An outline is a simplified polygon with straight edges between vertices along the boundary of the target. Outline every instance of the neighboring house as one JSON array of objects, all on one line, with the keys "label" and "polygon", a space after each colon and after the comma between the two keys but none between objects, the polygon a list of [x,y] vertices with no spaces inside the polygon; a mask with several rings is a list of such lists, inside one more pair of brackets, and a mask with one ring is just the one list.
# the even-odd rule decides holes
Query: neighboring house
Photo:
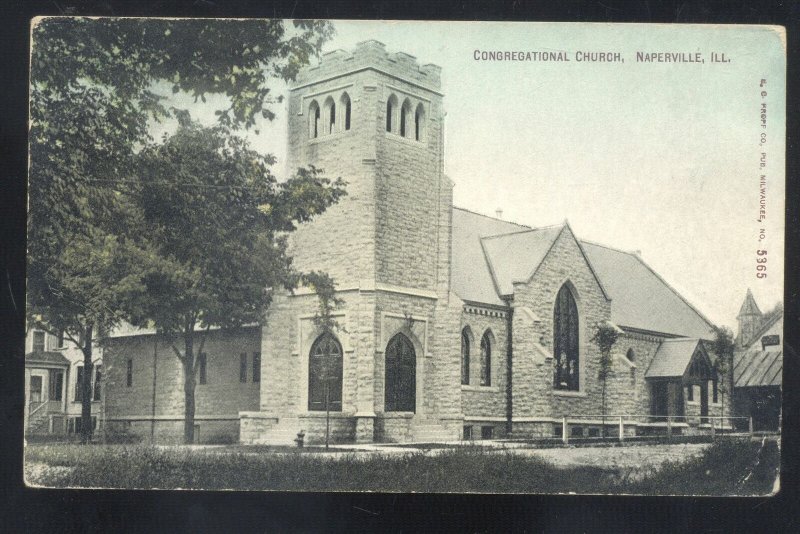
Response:
[{"label": "neighboring house", "polygon": [[[453,182],[443,174],[444,109],[439,66],[421,65],[407,53],[388,54],[381,42],[364,41],[351,53],[337,51],[325,54],[318,66],[304,70],[290,88],[288,103],[289,168],[314,165],[348,181],[348,196],[291,235],[291,252],[296,269],[325,271],[334,278],[342,304],[334,313],[339,329],[324,335],[314,323],[319,301],[309,290],[275,294],[262,326],[231,333],[214,332],[206,343],[206,377],[197,381],[199,442],[231,437],[246,443],[289,443],[303,430],[309,442],[323,439],[328,411],[335,441],[420,441],[503,436],[556,436],[561,430],[562,417],[584,418],[569,430],[574,436],[599,434],[602,385],[598,378],[599,351],[591,341],[594,325],[608,320],[624,331],[613,351],[613,369],[607,383],[608,414],[629,415],[627,433],[663,432],[669,415],[676,432],[690,432],[709,422],[703,417],[728,415],[731,402],[723,403],[705,340],[713,339],[713,325],[635,254],[588,242],[576,237],[568,223],[534,229],[452,206]],[[107,404],[108,429],[136,433],[157,440],[179,440],[182,435],[183,397],[181,367],[167,340],[146,331],[115,336],[104,354],[109,377]],[[257,357],[260,382],[248,373]]]},{"label": "neighboring house", "polygon": [[[24,422],[26,435],[73,435],[79,433],[81,428],[81,389],[78,384],[83,374],[83,353],[61,335],[54,335],[38,329],[30,329],[25,340],[25,403]],[[101,351],[95,348],[95,355],[91,392],[92,398],[92,425],[96,430],[101,424],[102,415],[103,372]]]},{"label": "neighboring house", "polygon": [[734,356],[733,379],[733,394],[735,415],[742,417],[752,418],[753,429],[757,431],[778,431],[781,427],[782,375],[783,346],[782,342],[783,330],[783,312],[778,312],[765,319],[755,302],[749,289],[739,314],[739,331],[737,337],[737,349]]}]

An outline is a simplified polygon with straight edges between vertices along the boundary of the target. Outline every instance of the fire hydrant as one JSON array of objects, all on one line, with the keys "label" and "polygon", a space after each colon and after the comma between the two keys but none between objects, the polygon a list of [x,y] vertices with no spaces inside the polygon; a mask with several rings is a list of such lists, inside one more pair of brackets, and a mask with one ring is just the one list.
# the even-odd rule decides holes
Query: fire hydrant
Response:
[{"label": "fire hydrant", "polygon": [[304,438],[305,434],[304,430],[301,430],[297,435],[297,436],[294,440],[295,443],[298,448],[303,448],[304,446]]}]

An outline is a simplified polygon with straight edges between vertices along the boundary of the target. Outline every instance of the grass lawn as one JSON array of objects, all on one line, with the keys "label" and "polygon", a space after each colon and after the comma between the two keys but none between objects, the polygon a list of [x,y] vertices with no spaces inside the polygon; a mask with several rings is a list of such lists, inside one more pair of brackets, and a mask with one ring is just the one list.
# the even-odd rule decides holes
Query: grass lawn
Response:
[{"label": "grass lawn", "polygon": [[535,493],[605,493],[703,495],[765,495],[771,493],[779,464],[779,450],[775,441],[722,440],[712,445],[699,457],[681,462],[667,462],[660,469],[638,472],[592,466],[556,467],[543,459],[477,447],[461,447],[435,454],[419,453],[387,455],[344,453],[334,457],[316,455],[312,452],[276,454],[268,448],[243,453],[243,448],[221,449],[161,448],[146,446],[73,445],[69,444],[29,445],[26,449],[28,483],[54,487],[155,488],[231,489],[238,490],[446,492]]}]

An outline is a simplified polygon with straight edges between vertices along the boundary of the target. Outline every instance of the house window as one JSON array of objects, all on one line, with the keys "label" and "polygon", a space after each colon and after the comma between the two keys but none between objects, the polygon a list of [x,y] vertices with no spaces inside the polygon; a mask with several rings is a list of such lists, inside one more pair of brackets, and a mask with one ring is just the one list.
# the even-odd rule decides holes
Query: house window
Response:
[{"label": "house window", "polygon": [[419,103],[417,107],[415,113],[415,140],[420,141],[424,141],[425,130],[425,112],[423,104]]},{"label": "house window", "polygon": [[579,330],[577,304],[569,288],[566,284],[561,287],[557,295],[554,312],[554,361],[555,365],[554,376],[554,389],[578,391],[580,386],[579,377]]},{"label": "house window", "polygon": [[343,128],[345,131],[350,130],[351,124],[351,101],[349,96],[346,92],[340,97],[341,110],[342,108],[344,113]]},{"label": "house window", "polygon": [[414,348],[409,338],[402,333],[398,333],[388,343],[385,354],[385,412],[415,412],[416,404],[416,356]]},{"label": "house window", "polygon": [[57,348],[62,348],[66,345],[64,345],[65,338],[65,334],[63,330],[59,330],[57,337]]},{"label": "house window", "polygon": [[313,139],[319,137],[320,115],[320,108],[318,104],[314,99],[309,106],[309,137]]},{"label": "house window", "polygon": [[95,379],[94,384],[93,395],[92,399],[95,401],[101,401],[101,384],[102,370],[102,366],[98,364],[95,367]]},{"label": "house window", "polygon": [[133,370],[132,359],[128,359],[127,361],[126,374],[126,386],[131,388],[132,384]]},{"label": "house window", "polygon": [[308,410],[313,411],[342,411],[342,384],[343,352],[340,344],[334,336],[326,333],[317,338],[313,344],[309,356],[309,377]]},{"label": "house window", "polygon": [[635,351],[631,348],[630,347],[626,354],[626,358],[627,358],[629,362],[634,363],[636,358]]},{"label": "house window", "polygon": [[719,401],[718,379],[715,375],[712,381],[712,387],[713,403],[718,403]]},{"label": "house window", "polygon": [[197,364],[199,368],[199,384],[203,385],[207,383],[207,357],[206,353],[198,353]]},{"label": "house window", "polygon": [[463,440],[471,440],[472,438],[472,426],[466,425],[464,426],[463,427]]},{"label": "house window", "polygon": [[33,333],[33,352],[45,352],[45,331],[35,330]]},{"label": "house window", "polygon": [[692,401],[694,401],[694,386],[692,385],[688,385],[687,388],[687,400],[691,402]]},{"label": "house window", "polygon": [[79,365],[76,369],[76,377],[75,390],[74,401],[78,402],[83,400],[83,389],[82,385],[84,373],[84,367]]},{"label": "house window", "polygon": [[398,104],[397,102],[397,98],[395,95],[391,95],[387,101],[386,110],[386,132],[393,132],[395,127],[394,113],[396,112]]},{"label": "house window", "polygon": [[492,439],[493,437],[493,428],[495,427],[489,426],[482,426],[481,429],[481,439]]},{"label": "house window", "polygon": [[470,340],[468,330],[469,329],[465,328],[462,330],[461,343],[461,383],[467,386],[470,382]]},{"label": "house window", "polygon": [[261,374],[261,352],[253,352],[253,359],[252,364],[253,368],[252,373],[252,382],[260,382]]},{"label": "house window", "polygon": [[248,369],[247,360],[247,353],[240,353],[240,374],[239,379],[241,383],[247,383],[247,367]]},{"label": "house window", "polygon": [[480,386],[491,386],[491,342],[488,330],[482,337],[480,347]]},{"label": "house window", "polygon": [[50,370],[49,387],[49,399],[52,400],[61,401],[63,397],[64,376],[64,372],[59,370]]}]

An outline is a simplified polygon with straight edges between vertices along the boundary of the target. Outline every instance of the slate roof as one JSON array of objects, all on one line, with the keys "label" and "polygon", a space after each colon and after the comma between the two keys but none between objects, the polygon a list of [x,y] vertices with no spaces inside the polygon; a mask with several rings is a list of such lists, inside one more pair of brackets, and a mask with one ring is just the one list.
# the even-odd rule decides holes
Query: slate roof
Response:
[{"label": "slate roof", "polygon": [[[453,242],[452,289],[462,300],[493,305],[505,305],[500,296],[513,293],[513,281],[528,278],[539,265],[564,226],[546,227],[536,229],[453,207]],[[611,321],[620,326],[660,333],[701,338],[710,337],[713,328],[711,323],[706,319],[635,254],[587,242],[579,242],[589,263],[606,293],[611,300]]]},{"label": "slate roof", "polygon": [[679,338],[675,339],[669,339],[662,341],[645,374],[645,378],[671,378],[682,377],[690,363],[700,340],[695,338]]},{"label": "slate roof", "polygon": [[26,364],[30,363],[34,363],[69,366],[70,364],[69,360],[60,352],[54,351],[37,351],[33,352],[27,353],[25,357]]},{"label": "slate roof", "polygon": [[762,313],[758,307],[756,303],[751,291],[748,287],[745,299],[743,303],[737,316],[737,319],[743,316],[752,315],[761,315]]},{"label": "slate roof", "polygon": [[612,300],[611,305],[611,321],[622,327],[629,327],[648,331],[700,338],[710,338],[713,334],[713,325],[636,254],[622,251],[593,243],[583,242],[584,251]]},{"label": "slate roof", "polygon": [[500,295],[509,295],[513,293],[513,281],[527,281],[540,264],[564,227],[559,226],[527,230],[497,236],[483,237],[481,242],[498,290]]}]

